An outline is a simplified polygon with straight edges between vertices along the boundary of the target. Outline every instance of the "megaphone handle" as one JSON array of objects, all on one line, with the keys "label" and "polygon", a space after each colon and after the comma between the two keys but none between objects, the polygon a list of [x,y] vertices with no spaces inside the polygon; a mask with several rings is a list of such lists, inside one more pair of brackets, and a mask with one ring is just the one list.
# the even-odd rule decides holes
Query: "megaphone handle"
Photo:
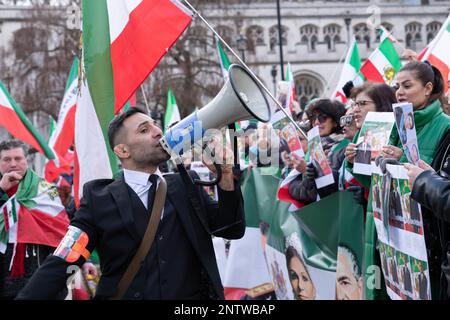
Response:
[{"label": "megaphone handle", "polygon": [[217,185],[220,181],[222,177],[222,170],[221,165],[217,164],[214,164],[214,165],[216,169],[216,178],[210,181],[204,181],[200,179],[194,179],[194,183],[198,185],[205,186],[212,186]]},{"label": "megaphone handle", "polygon": [[234,123],[228,125],[229,130],[232,130],[234,133],[232,142],[231,142],[232,144],[234,156],[234,165],[235,167],[239,167],[239,156],[238,151],[239,153],[238,146],[238,142],[236,132],[236,124]]}]

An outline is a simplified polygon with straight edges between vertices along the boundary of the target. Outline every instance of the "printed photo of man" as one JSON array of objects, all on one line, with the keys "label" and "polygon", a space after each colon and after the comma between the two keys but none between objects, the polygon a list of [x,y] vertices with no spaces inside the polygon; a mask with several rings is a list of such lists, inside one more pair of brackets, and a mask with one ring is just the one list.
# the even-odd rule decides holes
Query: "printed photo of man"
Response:
[{"label": "printed photo of man", "polygon": [[336,272],[336,300],[362,300],[363,284],[363,280],[359,263],[355,253],[354,253],[352,249],[345,245],[340,244],[338,248],[338,254],[337,256],[338,260]]}]

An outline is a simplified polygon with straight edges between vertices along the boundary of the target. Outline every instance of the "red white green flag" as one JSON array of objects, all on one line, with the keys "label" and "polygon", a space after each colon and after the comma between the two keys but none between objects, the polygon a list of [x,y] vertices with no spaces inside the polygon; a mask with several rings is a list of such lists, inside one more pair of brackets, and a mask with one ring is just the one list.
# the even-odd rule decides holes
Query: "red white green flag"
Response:
[{"label": "red white green flag", "polygon": [[444,79],[446,90],[448,89],[448,84],[450,69],[450,15],[449,15],[437,35],[427,47],[426,50],[422,56],[421,61],[427,60],[434,66],[439,69]]},{"label": "red white green flag", "polygon": [[165,112],[164,121],[164,132],[173,124],[181,120],[179,111],[175,97],[173,93],[172,89],[169,88],[167,96],[167,104]]},{"label": "red white green flag", "polygon": [[361,67],[358,74],[366,81],[391,84],[396,74],[401,68],[402,66],[400,58],[394,46],[394,39],[385,28],[381,28],[380,44],[376,50],[371,54]]},{"label": "red white green flag", "polygon": [[290,82],[292,88],[292,92],[289,106],[290,106],[290,110],[292,113],[293,107],[293,101],[296,101],[295,82],[290,63],[288,63],[286,73],[286,81]]},{"label": "red white green flag", "polygon": [[30,145],[44,155],[49,159],[54,159],[55,155],[54,154],[47,144],[45,140],[34,127],[21,108],[10,95],[2,83],[0,81],[0,126],[4,127],[12,136]]},{"label": "red white green flag", "polygon": [[49,139],[49,146],[54,152],[57,158],[46,163],[44,170],[46,180],[53,182],[59,177],[61,173],[65,173],[70,174],[70,164],[66,161],[65,156],[68,152],[70,147],[74,144],[75,124],[75,115],[78,90],[78,80],[79,62],[77,57],[75,57],[71,67],[65,90],[64,96],[60,108],[58,119]]},{"label": "red white green flag", "polygon": [[23,180],[19,185],[17,193],[9,199],[0,209],[0,251],[5,249],[7,243],[28,243],[45,245],[53,247],[57,247],[59,243],[66,233],[69,222],[67,215],[59,197],[58,192],[55,187],[47,182],[32,171],[28,170]]},{"label": "red white green flag", "polygon": [[226,53],[223,48],[219,39],[217,38],[216,37],[217,50],[219,58],[219,60],[223,76],[226,81],[228,78],[228,71],[231,64],[231,63]]},{"label": "red white green flag", "polygon": [[94,179],[111,178],[117,170],[117,160],[108,143],[107,134],[109,123],[125,104],[191,22],[191,14],[178,0],[83,0],[83,58],[85,79],[82,83],[77,104],[75,134],[76,155],[74,183],[77,201],[81,196],[84,183]]},{"label": "red white green flag", "polygon": [[[192,19],[192,13],[177,0],[101,0],[98,2],[105,2],[107,13],[106,21],[95,20],[91,22],[95,25],[100,23],[109,25],[110,59],[113,73],[115,113],[118,113],[136,90],[189,25]],[[93,1],[83,1],[85,7],[83,13],[89,7],[88,3]]]},{"label": "red white green flag", "polygon": [[358,78],[358,73],[361,67],[361,61],[357,45],[356,39],[354,37],[348,51],[341,73],[341,75],[336,88],[333,93],[332,98],[337,99],[346,104],[347,99],[342,89],[345,84],[349,81],[355,82],[356,78]]}]

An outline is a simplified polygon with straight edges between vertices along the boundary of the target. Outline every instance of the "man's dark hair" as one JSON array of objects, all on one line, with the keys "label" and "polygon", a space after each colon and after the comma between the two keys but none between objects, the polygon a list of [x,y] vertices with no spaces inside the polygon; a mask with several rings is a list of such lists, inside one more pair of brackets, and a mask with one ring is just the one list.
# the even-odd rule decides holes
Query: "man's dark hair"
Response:
[{"label": "man's dark hair", "polygon": [[27,155],[28,149],[26,145],[21,141],[16,139],[12,139],[10,140],[2,141],[0,144],[0,154],[1,156],[1,152],[5,150],[10,150],[18,148],[22,148],[23,151],[25,156]]},{"label": "man's dark hair", "polygon": [[138,108],[132,107],[134,108],[130,108],[126,111],[118,115],[110,122],[108,130],[108,138],[111,149],[115,149],[114,148],[117,144],[117,137],[119,136],[120,132],[123,127],[123,124],[126,119],[135,114],[140,113],[147,115],[148,114],[144,111]]}]

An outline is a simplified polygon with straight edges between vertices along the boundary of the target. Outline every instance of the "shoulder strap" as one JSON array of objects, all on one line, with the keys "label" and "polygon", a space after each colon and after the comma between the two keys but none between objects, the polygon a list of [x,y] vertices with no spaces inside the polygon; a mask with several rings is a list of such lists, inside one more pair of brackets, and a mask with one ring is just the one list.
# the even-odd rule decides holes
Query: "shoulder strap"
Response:
[{"label": "shoulder strap", "polygon": [[161,218],[161,214],[164,207],[167,189],[167,185],[165,179],[161,177],[155,196],[155,198],[148,226],[140,245],[136,253],[121,279],[119,282],[116,295],[110,299],[117,300],[121,299],[128,289],[131,283],[135,277],[141,265],[141,263],[147,255],[150,249],[156,234],[157,229]]}]

